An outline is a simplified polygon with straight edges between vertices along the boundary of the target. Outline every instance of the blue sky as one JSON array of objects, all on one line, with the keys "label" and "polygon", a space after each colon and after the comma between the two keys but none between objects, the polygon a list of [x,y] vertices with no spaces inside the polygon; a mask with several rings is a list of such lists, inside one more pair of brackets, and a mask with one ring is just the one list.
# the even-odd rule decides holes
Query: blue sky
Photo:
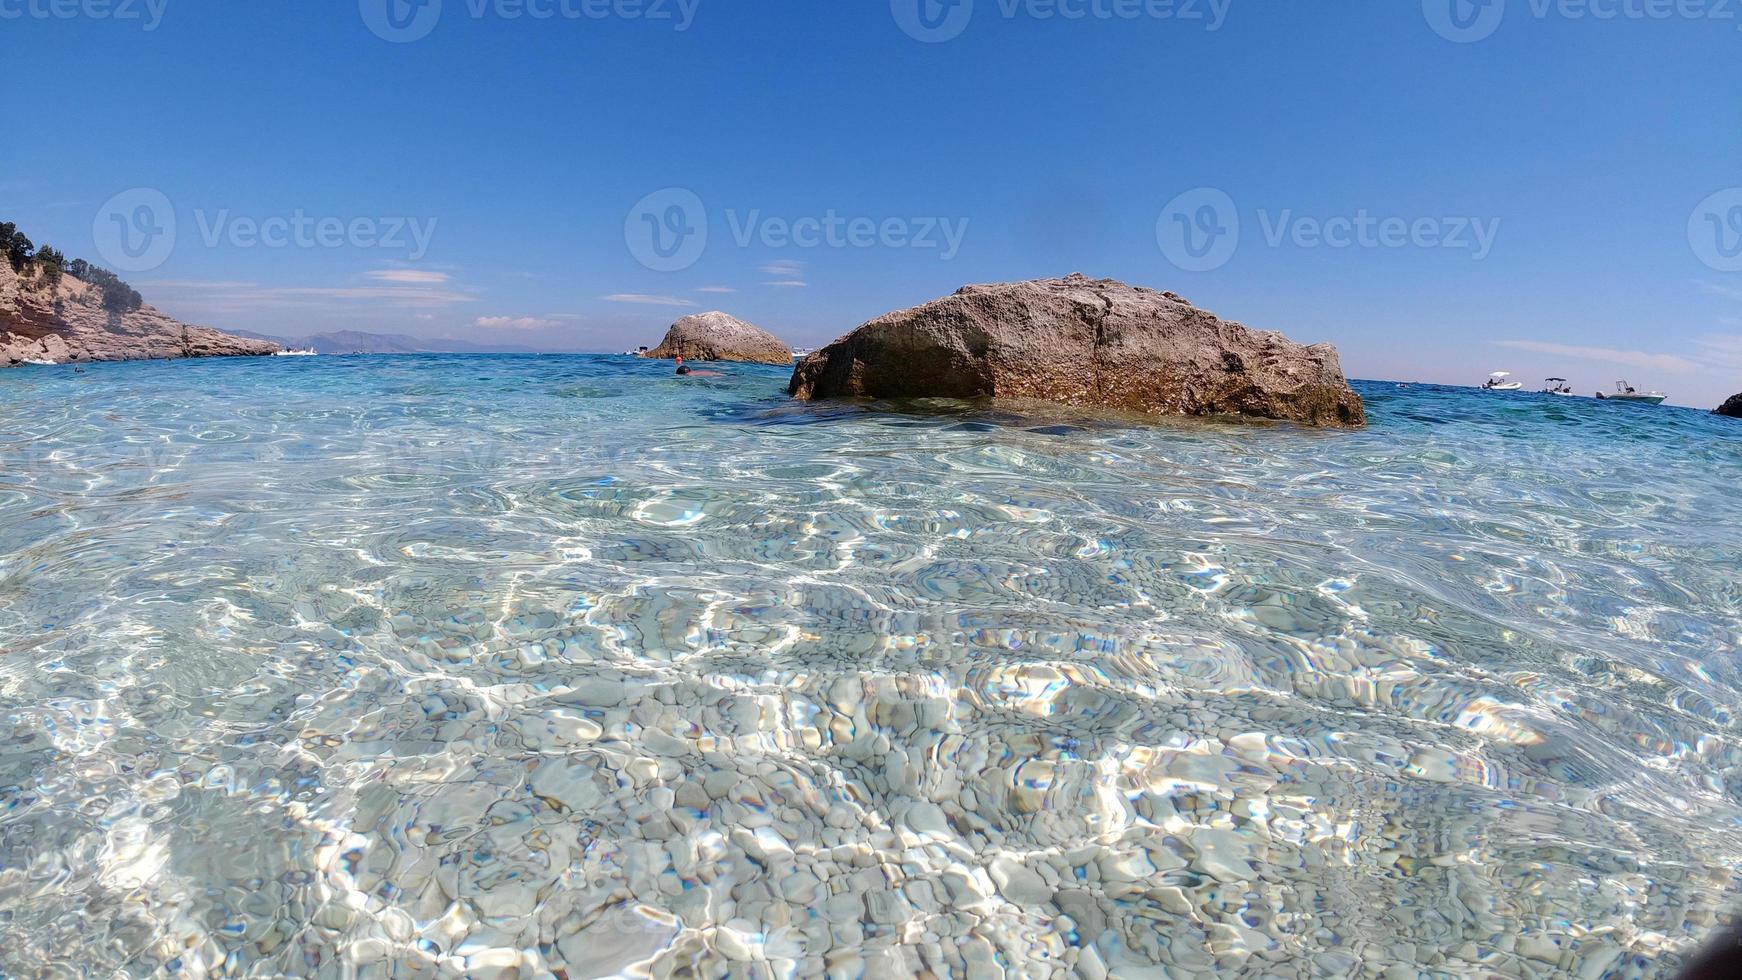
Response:
[{"label": "blue sky", "polygon": [[[387,19],[386,1],[0,0],[0,51],[11,78],[39,82],[52,94],[13,100],[0,157],[0,216],[71,253],[115,266],[166,312],[213,325],[285,333],[359,329],[596,351],[650,343],[681,313],[723,308],[803,345],[823,343],[870,317],[976,283],[1084,272],[1177,291],[1231,319],[1339,346],[1352,376],[1476,383],[1491,370],[1570,377],[1587,393],[1622,376],[1707,408],[1742,386],[1742,190],[1742,108],[1733,97],[1742,47],[1742,2],[1713,0],[1486,0],[977,0],[950,8],[919,0],[448,0]],[[144,193],[155,210],[134,227]]]}]

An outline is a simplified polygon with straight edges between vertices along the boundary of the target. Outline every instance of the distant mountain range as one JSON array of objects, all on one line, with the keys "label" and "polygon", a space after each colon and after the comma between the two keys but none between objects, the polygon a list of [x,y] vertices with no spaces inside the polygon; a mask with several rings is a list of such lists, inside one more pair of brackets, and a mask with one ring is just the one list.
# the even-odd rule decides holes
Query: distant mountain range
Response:
[{"label": "distant mountain range", "polygon": [[300,350],[312,349],[322,355],[361,354],[469,353],[535,353],[538,349],[510,344],[482,344],[452,339],[436,339],[394,334],[379,334],[357,331],[340,331],[300,337],[282,337],[230,329],[230,335],[274,342],[287,349]]}]

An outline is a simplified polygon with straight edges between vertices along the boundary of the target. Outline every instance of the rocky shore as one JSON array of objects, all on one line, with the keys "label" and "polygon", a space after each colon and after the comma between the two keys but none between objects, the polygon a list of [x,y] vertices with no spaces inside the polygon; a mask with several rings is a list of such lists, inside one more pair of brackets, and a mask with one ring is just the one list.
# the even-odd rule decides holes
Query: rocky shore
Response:
[{"label": "rocky shore", "polygon": [[0,261],[0,368],[36,361],[67,362],[270,355],[280,349],[276,343],[233,336],[210,328],[182,323],[147,305],[125,312],[106,309],[99,289],[71,275],[62,275],[57,284],[40,286],[32,279],[22,277],[6,261]]}]

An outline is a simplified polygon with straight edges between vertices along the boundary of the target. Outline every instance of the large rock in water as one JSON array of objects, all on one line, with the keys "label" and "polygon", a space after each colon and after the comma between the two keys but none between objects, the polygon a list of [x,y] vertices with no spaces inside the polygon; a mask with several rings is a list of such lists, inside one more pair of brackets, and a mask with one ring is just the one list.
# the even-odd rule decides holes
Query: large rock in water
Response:
[{"label": "large rock in water", "polygon": [[790,365],[794,359],[791,349],[769,333],[722,312],[718,311],[684,317],[673,324],[662,343],[656,348],[642,356],[657,359],[672,359],[679,356],[692,361],[732,361],[784,365]]},{"label": "large rock in water", "polygon": [[276,343],[232,336],[213,329],[181,323],[148,305],[127,313],[104,309],[100,289],[66,274],[55,287],[37,286],[34,269],[27,267],[28,279],[20,277],[4,259],[0,259],[0,369],[32,360],[49,360],[57,363],[221,356],[267,356],[280,349]]},{"label": "large rock in water", "polygon": [[1334,346],[1300,346],[1278,333],[1253,330],[1201,310],[1177,295],[1078,275],[1060,279],[965,287],[952,296],[873,320],[798,364],[789,393],[807,399],[853,396],[1036,399],[1069,404],[1106,406],[1158,415],[1245,415],[1328,426],[1363,426],[1364,404],[1347,383]]},{"label": "large rock in water", "polygon": [[1715,414],[1736,418],[1742,418],[1742,394],[1737,394],[1726,401],[1722,406],[1715,410]]}]

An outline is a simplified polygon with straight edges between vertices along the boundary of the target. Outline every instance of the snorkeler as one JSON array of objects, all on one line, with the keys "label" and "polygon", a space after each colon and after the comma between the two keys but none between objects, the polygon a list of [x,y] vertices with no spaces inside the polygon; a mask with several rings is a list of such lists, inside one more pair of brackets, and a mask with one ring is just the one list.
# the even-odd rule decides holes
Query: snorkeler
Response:
[{"label": "snorkeler", "polygon": [[721,373],[713,371],[696,371],[685,365],[681,356],[676,357],[677,367],[676,375],[699,378],[715,378],[724,376]]}]

